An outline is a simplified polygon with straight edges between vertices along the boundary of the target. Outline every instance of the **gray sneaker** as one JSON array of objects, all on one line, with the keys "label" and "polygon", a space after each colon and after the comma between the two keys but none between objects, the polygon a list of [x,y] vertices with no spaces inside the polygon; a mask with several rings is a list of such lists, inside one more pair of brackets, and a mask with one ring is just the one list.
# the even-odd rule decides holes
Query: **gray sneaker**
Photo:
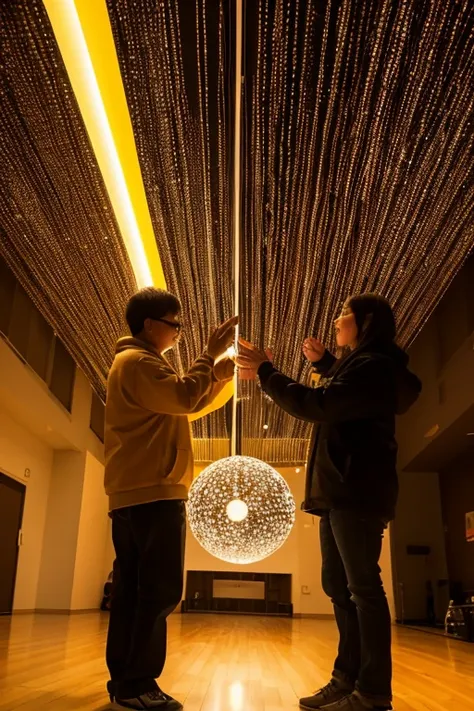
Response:
[{"label": "gray sneaker", "polygon": [[329,705],[339,701],[351,694],[352,689],[344,687],[336,681],[333,678],[329,683],[314,694],[314,695],[300,699],[299,704],[301,708],[310,711],[324,708]]}]

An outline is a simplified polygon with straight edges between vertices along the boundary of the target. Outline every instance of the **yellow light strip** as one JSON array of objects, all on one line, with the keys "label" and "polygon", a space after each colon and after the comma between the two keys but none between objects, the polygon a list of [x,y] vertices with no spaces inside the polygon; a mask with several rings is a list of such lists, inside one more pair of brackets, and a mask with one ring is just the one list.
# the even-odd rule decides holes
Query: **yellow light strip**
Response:
[{"label": "yellow light strip", "polygon": [[136,279],[139,287],[154,285],[166,289],[166,284],[149,213],[131,123],[105,0],[43,0],[57,41],[87,130],[112,203]]},{"label": "yellow light strip", "polygon": [[[167,287],[150,216],[129,113],[114,41],[105,0],[43,0],[57,41],[117,219],[137,282],[138,287],[153,285],[160,288]],[[229,383],[211,405],[199,414],[188,418],[192,421],[220,408],[232,397],[234,390],[233,384]]]}]

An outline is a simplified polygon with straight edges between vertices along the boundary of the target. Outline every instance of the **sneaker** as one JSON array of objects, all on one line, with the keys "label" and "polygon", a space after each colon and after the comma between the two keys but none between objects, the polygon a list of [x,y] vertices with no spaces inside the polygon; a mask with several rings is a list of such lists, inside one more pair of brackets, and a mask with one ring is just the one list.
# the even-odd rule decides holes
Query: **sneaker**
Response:
[{"label": "sneaker", "polygon": [[310,711],[317,709],[325,708],[328,705],[341,700],[351,694],[352,689],[344,687],[333,679],[328,684],[311,696],[300,699],[299,704],[301,708]]},{"label": "sneaker", "polygon": [[393,711],[393,708],[391,704],[381,705],[373,705],[370,700],[363,698],[358,692],[355,692],[335,702],[323,707],[324,711]]},{"label": "sneaker", "polygon": [[156,709],[159,711],[181,711],[183,708],[182,704],[170,696],[159,689],[143,694],[138,697],[130,699],[124,699],[114,698],[115,704],[121,707],[141,711],[148,709]]}]

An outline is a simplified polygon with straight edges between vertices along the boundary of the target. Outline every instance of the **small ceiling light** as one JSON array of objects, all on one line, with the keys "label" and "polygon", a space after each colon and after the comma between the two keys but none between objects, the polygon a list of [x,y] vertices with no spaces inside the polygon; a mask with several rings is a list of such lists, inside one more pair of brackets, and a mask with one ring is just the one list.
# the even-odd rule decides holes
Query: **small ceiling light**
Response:
[{"label": "small ceiling light", "polygon": [[268,430],[269,427],[268,424],[264,424],[263,427],[264,430]]},{"label": "small ceiling light", "polygon": [[297,469],[295,470],[298,475],[301,471],[302,470],[298,467],[299,468],[295,468]]}]

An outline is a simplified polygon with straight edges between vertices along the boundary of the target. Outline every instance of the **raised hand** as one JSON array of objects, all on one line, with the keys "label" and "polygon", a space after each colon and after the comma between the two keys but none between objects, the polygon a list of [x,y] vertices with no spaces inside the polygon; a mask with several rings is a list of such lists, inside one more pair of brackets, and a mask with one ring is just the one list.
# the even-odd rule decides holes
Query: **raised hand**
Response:
[{"label": "raised hand", "polygon": [[235,365],[234,361],[230,358],[223,358],[216,363],[213,370],[216,380],[221,381],[226,381],[232,379],[234,375],[235,369]]},{"label": "raised hand", "polygon": [[242,338],[239,338],[239,352],[237,360],[237,364],[241,370],[241,377],[244,379],[248,378],[249,379],[254,378],[261,364],[268,361],[273,362],[273,355],[269,349],[261,350],[249,342]]},{"label": "raised hand", "polygon": [[309,337],[305,339],[303,346],[303,352],[308,361],[312,363],[319,362],[323,358],[326,348],[317,338]]},{"label": "raised hand", "polygon": [[207,352],[212,358],[216,359],[223,355],[233,343],[235,338],[235,329],[238,323],[238,317],[234,316],[226,321],[218,327],[210,337],[207,348]]}]

